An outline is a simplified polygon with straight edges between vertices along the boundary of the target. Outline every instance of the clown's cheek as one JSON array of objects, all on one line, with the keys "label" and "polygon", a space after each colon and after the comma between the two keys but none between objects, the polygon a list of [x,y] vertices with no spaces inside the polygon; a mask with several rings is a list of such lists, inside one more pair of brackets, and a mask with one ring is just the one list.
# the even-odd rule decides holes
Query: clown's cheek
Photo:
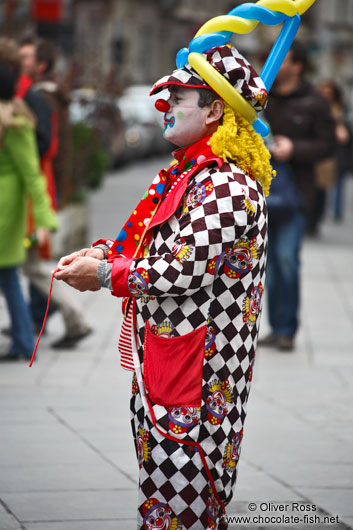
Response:
[{"label": "clown's cheek", "polygon": [[182,147],[195,142],[202,138],[205,134],[205,132],[199,109],[190,111],[190,109],[181,109],[174,113],[175,120],[173,128],[167,127],[164,133],[164,137],[168,140]]},{"label": "clown's cheek", "polygon": [[173,118],[175,119],[166,124],[166,127],[164,133],[164,137],[169,140],[179,136],[179,135],[184,133],[184,126],[182,120],[181,120],[177,118]]}]

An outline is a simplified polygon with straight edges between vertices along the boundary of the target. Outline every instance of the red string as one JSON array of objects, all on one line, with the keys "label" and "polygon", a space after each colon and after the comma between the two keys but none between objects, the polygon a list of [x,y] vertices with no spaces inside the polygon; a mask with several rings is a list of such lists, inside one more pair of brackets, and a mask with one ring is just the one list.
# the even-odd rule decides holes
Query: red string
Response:
[{"label": "red string", "polygon": [[35,358],[36,352],[46,323],[50,302],[52,291],[54,278],[55,274],[60,270],[56,269],[52,274],[52,276],[50,288],[49,292],[47,305],[45,314],[42,326],[35,346],[29,366],[30,367],[31,367]]}]

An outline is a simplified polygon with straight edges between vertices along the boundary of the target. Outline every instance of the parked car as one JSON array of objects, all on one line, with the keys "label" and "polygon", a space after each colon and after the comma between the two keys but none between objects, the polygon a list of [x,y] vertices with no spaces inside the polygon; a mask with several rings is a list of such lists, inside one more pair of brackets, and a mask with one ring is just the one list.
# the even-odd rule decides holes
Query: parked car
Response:
[{"label": "parked car", "polygon": [[162,95],[154,96],[149,96],[151,87],[147,85],[135,85],[126,89],[120,98],[117,99],[117,105],[121,114],[125,127],[125,151],[123,155],[123,161],[141,157],[165,153],[170,151],[170,145],[164,138],[162,133],[164,128],[163,119],[163,114],[156,110],[154,106],[155,101]]},{"label": "parked car", "polygon": [[115,165],[115,160],[121,156],[125,148],[125,137],[124,139],[125,130],[124,123],[118,107],[114,98],[108,95],[101,94],[92,89],[79,89],[73,91],[71,95],[70,114],[70,119],[72,124],[83,123],[95,130],[100,140],[102,146],[107,154],[110,166]]},{"label": "parked car", "polygon": [[171,151],[170,143],[165,140],[163,136],[164,123],[163,114],[156,110],[154,106],[155,101],[164,95],[149,96],[151,87],[147,85],[135,85],[126,89],[122,95],[118,98],[103,94],[91,89],[80,89],[72,91],[72,99],[70,107],[70,115],[72,124],[84,123],[99,133],[101,143],[108,155],[110,166],[117,166],[130,161]]}]

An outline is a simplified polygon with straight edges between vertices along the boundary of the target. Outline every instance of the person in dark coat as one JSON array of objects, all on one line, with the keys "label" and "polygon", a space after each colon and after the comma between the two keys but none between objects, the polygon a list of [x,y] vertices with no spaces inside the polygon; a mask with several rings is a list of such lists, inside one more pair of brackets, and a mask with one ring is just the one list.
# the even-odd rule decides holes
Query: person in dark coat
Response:
[{"label": "person in dark coat", "polygon": [[54,71],[57,57],[56,49],[50,41],[43,39],[28,37],[22,41],[21,48],[22,65],[23,71],[33,82],[33,90],[45,99],[51,110],[52,141],[50,148],[50,154],[56,191],[56,199],[59,209],[67,205],[70,192],[72,149],[71,129],[69,119],[69,113],[70,95],[66,87],[57,81]]},{"label": "person in dark coat", "polygon": [[24,100],[36,118],[36,125],[35,129],[38,152],[41,159],[45,156],[49,149],[51,142],[52,133],[51,118],[52,111],[50,106],[44,96],[32,88],[33,81],[29,77],[22,73],[19,78],[16,93],[16,97]]},{"label": "person in dark coat", "polygon": [[[304,71],[307,64],[307,53],[303,44],[295,41],[283,63],[270,96],[265,115],[272,129],[273,139],[270,149],[272,156],[273,166],[277,171],[277,177],[273,183],[273,189],[280,187],[283,194],[293,185],[292,195],[285,200],[283,195],[271,203],[271,190],[268,203],[269,215],[269,241],[267,275],[267,283],[270,325],[273,331],[258,343],[288,351],[294,348],[294,338],[298,328],[300,303],[300,251],[306,223],[311,216],[316,190],[314,171],[315,164],[322,159],[332,156],[335,149],[335,136],[334,123],[327,102],[304,77]],[[290,173],[291,181],[281,185]]]}]

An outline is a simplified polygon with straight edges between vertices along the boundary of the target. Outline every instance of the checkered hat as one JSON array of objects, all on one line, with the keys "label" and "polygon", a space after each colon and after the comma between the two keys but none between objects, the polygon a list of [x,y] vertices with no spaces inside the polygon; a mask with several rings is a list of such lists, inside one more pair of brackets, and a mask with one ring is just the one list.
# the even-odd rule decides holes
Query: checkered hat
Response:
[{"label": "checkered hat", "polygon": [[[261,111],[265,108],[267,100],[267,92],[263,82],[255,70],[245,58],[238,52],[236,48],[230,45],[223,45],[225,46],[214,47],[203,54],[210,64],[229,81],[232,86],[252,105],[257,112]],[[169,75],[163,77],[153,85],[150,95],[157,93],[167,86],[171,85],[188,86],[194,88],[211,88],[194,69],[188,63],[183,67],[175,70]]]}]

